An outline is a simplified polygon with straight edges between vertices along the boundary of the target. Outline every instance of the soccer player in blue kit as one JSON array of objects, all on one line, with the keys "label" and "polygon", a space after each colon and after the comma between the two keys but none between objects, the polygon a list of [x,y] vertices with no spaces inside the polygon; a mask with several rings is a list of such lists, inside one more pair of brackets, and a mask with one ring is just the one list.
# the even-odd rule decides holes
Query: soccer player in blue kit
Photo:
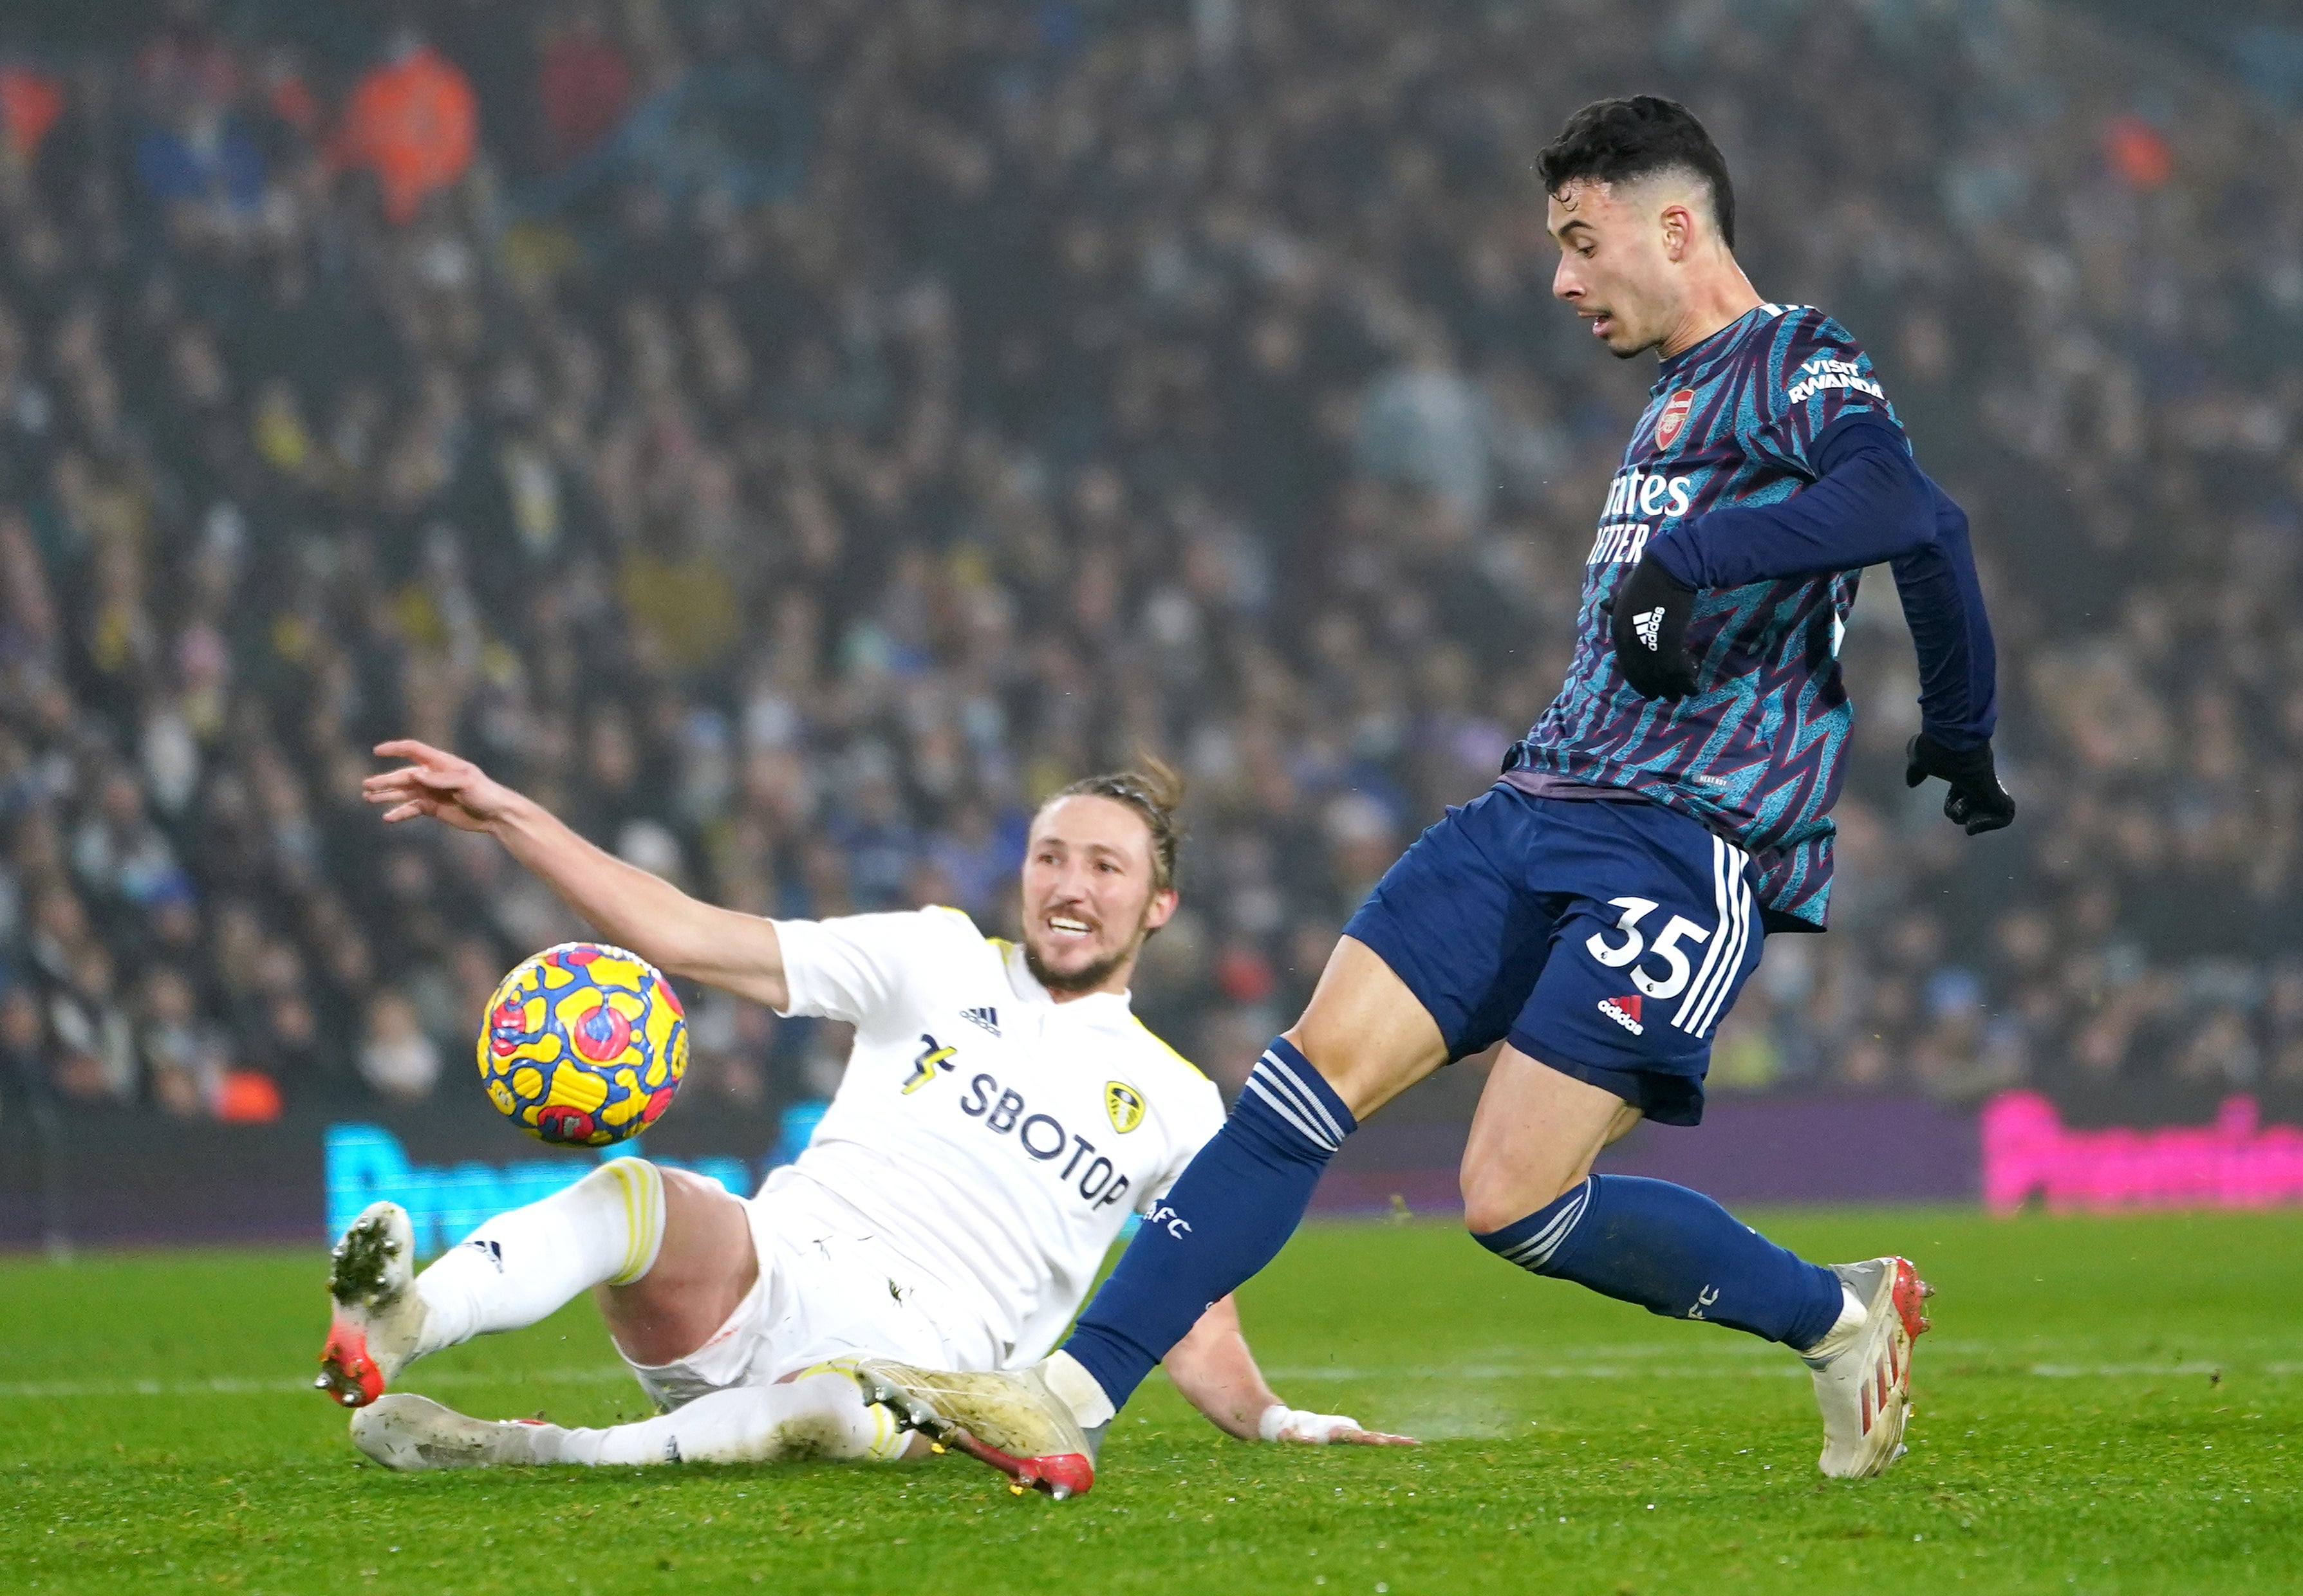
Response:
[{"label": "soccer player in blue kit", "polygon": [[1059,1459],[1075,1481],[1119,1406],[1202,1313],[1268,1262],[1297,1225],[1327,1161],[1361,1121],[1438,1067],[1503,1042],[1472,1127],[1461,1178],[1473,1238],[1508,1262],[1677,1318],[1708,1321],[1784,1344],[1810,1368],[1826,1426],[1820,1469],[1841,1478],[1877,1474],[1899,1455],[1925,1286],[1901,1256],[1829,1267],[1800,1260],[1692,1190],[1661,1180],[1590,1172],[1596,1154],[1642,1117],[1688,1127],[1700,1121],[1711,1037],[1771,934],[1825,929],[1836,797],[1852,713],[1835,656],[1862,567],[1889,563],[1919,657],[1921,729],[1909,748],[1907,781],[1946,781],[1945,815],[1972,835],[2009,824],[2015,806],[1994,772],[1995,656],[1961,511],[1922,471],[1861,347],[1821,311],[1763,302],[1734,258],[1734,195],[1722,156],[1696,118],[1674,101],[1648,97],[1596,102],[1575,114],[1538,162],[1559,258],[1553,289],[1619,359],[1655,351],[1661,373],[1609,489],[1585,571],[1577,645],[1565,684],[1485,795],[1448,813],[1405,852],[1349,922],[1303,1017],[1264,1051],[1223,1130],[1197,1154],[1057,1353],[1029,1369],[964,1378],[877,1364],[873,1397],[926,1428],[957,1423],[1019,1462],[1011,1475],[1033,1484]]}]

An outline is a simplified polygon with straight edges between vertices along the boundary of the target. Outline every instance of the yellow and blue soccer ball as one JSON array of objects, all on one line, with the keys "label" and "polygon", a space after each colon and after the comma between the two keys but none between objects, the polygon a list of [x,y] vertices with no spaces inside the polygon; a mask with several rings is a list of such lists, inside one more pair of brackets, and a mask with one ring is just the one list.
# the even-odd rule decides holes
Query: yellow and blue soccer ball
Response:
[{"label": "yellow and blue soccer ball", "polygon": [[643,958],[611,945],[571,942],[527,958],[507,975],[490,1001],[486,1027],[477,1042],[478,1066],[485,1091],[498,1110],[520,1128],[549,1143],[599,1146],[622,1142],[646,1128],[669,1108],[688,1062],[688,1038],[683,1007],[664,976]]}]

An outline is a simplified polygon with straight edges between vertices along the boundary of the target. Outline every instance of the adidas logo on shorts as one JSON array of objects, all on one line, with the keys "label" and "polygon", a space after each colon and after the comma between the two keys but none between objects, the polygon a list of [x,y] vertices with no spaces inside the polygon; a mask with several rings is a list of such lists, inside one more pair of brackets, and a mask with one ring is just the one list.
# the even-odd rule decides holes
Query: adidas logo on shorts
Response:
[{"label": "adidas logo on shorts", "polygon": [[1634,1035],[1643,1034],[1644,1026],[1640,1018],[1641,1004],[1641,997],[1634,994],[1601,1000],[1597,1005],[1599,1010]]}]

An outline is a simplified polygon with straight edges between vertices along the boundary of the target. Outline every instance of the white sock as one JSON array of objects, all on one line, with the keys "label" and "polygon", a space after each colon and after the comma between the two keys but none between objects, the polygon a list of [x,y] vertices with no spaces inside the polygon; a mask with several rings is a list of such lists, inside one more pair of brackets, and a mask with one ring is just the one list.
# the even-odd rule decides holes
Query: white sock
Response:
[{"label": "white sock", "polygon": [[661,1174],[652,1163],[627,1156],[603,1164],[570,1186],[540,1202],[495,1216],[418,1275],[415,1287],[427,1311],[416,1355],[422,1355],[484,1333],[520,1328],[539,1321],[597,1283],[628,1284],[645,1276],[654,1262],[663,1238],[664,1210]]},{"label": "white sock", "polygon": [[1110,1423],[1117,1413],[1108,1396],[1085,1368],[1061,1350],[1051,1355],[1042,1366],[1042,1377],[1050,1390],[1071,1409],[1076,1420],[1085,1431]]},{"label": "white sock", "polygon": [[1843,1281],[1843,1307],[1831,1330],[1811,1347],[1801,1355],[1812,1362],[1821,1362],[1835,1356],[1851,1347],[1868,1322],[1868,1308]]},{"label": "white sock", "polygon": [[882,1407],[866,1406],[852,1377],[832,1369],[772,1386],[739,1388],[712,1392],[658,1418],[602,1429],[540,1428],[536,1440],[537,1460],[592,1465],[789,1461],[806,1459],[890,1459],[902,1456],[909,1439]]}]

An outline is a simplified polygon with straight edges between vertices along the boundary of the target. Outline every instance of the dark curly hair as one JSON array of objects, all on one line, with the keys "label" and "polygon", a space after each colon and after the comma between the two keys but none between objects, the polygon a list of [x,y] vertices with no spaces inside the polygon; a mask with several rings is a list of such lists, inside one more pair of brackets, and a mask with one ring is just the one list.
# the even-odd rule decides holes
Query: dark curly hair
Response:
[{"label": "dark curly hair", "polygon": [[1539,153],[1536,167],[1546,193],[1557,197],[1570,182],[1581,179],[1613,184],[1673,170],[1686,172],[1707,184],[1719,235],[1731,251],[1734,245],[1734,207],[1733,189],[1724,157],[1700,121],[1680,103],[1651,94],[1593,101],[1570,116],[1558,136]]},{"label": "dark curly hair", "polygon": [[1074,796],[1098,796],[1121,803],[1138,813],[1151,833],[1154,888],[1162,890],[1173,887],[1178,851],[1184,834],[1177,815],[1188,784],[1184,775],[1154,756],[1140,755],[1135,768],[1082,778],[1050,795],[1046,804]]}]

